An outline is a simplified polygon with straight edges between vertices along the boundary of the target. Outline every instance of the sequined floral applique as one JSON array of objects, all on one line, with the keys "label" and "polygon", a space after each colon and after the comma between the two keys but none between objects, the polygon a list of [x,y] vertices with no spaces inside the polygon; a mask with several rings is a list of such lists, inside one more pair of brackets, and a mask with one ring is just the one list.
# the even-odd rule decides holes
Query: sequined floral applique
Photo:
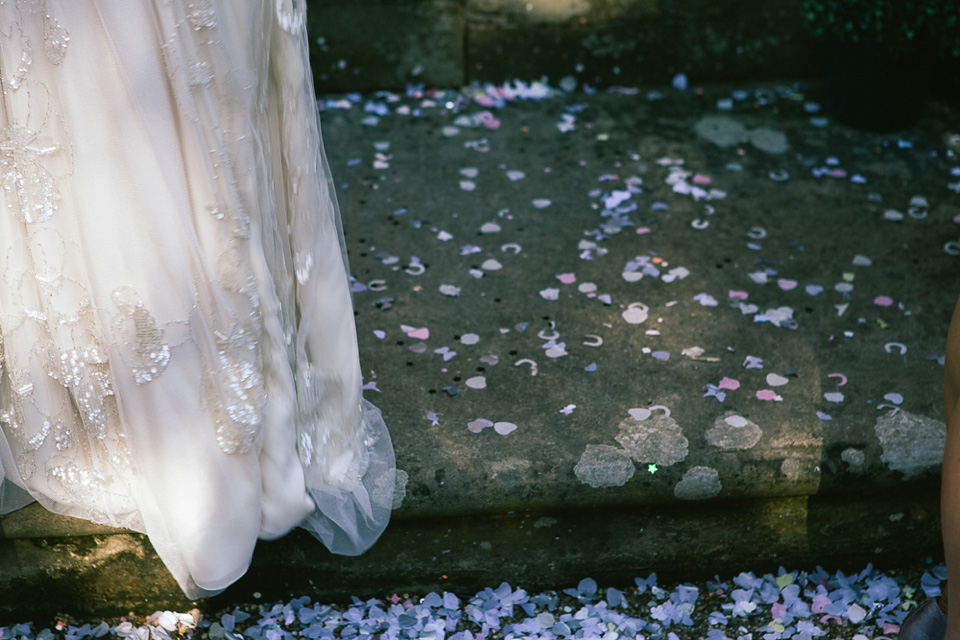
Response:
[{"label": "sequined floral applique", "polygon": [[26,224],[43,222],[51,218],[59,207],[60,195],[55,179],[45,167],[42,158],[55,154],[60,147],[47,138],[28,128],[14,125],[0,131],[0,186],[6,194],[7,207],[15,218]]},{"label": "sequined floral applique", "polygon": [[192,29],[196,31],[215,28],[217,24],[215,11],[208,0],[194,0],[185,4],[187,18]]},{"label": "sequined floral applique", "polygon": [[67,47],[70,37],[68,31],[59,24],[50,14],[46,9],[46,3],[43,1],[43,13],[44,17],[43,34],[46,55],[49,62],[56,66],[60,65],[63,61],[66,55]]},{"label": "sequined floral applique", "polygon": [[222,381],[222,387],[226,396],[220,403],[222,410],[221,416],[216,420],[216,436],[218,444],[223,452],[228,454],[249,453],[260,433],[266,397],[262,372],[262,357],[256,334],[248,327],[244,327],[237,323],[227,333],[215,332],[220,370],[216,378]]},{"label": "sequined floral applique", "polygon": [[[136,294],[130,288],[122,287],[113,292],[114,302],[123,315],[118,320],[118,324],[133,323],[134,333],[134,340],[130,347],[129,359],[131,371],[137,384],[146,384],[160,376],[166,368],[170,358],[170,346],[163,341],[164,332]],[[123,329],[118,326],[118,332],[123,333]]]},{"label": "sequined floral applique", "polygon": [[[343,491],[350,491],[358,484],[366,470],[368,462],[367,454],[375,441],[362,418],[362,410],[358,405],[354,412],[343,406],[343,382],[339,377],[326,375],[315,367],[309,366],[300,371],[297,377],[297,433],[298,453],[302,464],[309,474],[317,474],[324,485],[331,486]],[[347,416],[353,416],[356,421],[352,424],[344,424],[339,421]]]},{"label": "sequined floral applique", "polygon": [[[87,349],[74,349],[61,353],[52,364],[50,377],[56,380],[69,391],[87,432],[98,440],[106,439],[108,426],[117,420],[113,403],[108,401],[114,396],[107,359],[97,347]],[[57,439],[57,448],[61,450],[68,447],[66,443],[73,440],[72,434],[62,429]]]}]

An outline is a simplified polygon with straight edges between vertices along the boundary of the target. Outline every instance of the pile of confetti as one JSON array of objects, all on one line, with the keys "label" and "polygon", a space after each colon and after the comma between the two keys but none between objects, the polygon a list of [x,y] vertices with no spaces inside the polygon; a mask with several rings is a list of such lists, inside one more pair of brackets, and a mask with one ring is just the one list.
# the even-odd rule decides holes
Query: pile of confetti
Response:
[{"label": "pile of confetti", "polygon": [[660,587],[655,573],[624,589],[600,588],[593,579],[582,579],[576,587],[533,594],[505,583],[467,597],[447,592],[428,594],[420,599],[395,594],[385,599],[357,600],[342,606],[322,605],[302,596],[285,603],[237,606],[217,614],[158,612],[141,621],[122,619],[115,624],[79,625],[58,621],[49,629],[28,622],[0,629],[0,640],[83,640],[87,638],[121,638],[125,640],[182,640],[188,638],[219,640],[270,640],[354,638],[451,640],[600,638],[604,640],[704,638],[708,640],[810,640],[814,638],[866,640],[894,636],[906,614],[926,597],[939,595],[946,572],[944,565],[928,565],[915,586],[869,567],[856,574],[780,570],[777,575],[744,572],[731,579]]}]

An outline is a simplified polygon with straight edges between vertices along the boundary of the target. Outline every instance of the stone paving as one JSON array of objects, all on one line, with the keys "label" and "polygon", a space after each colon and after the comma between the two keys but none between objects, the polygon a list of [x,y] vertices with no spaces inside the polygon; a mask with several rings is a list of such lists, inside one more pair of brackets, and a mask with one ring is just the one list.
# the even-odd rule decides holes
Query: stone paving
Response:
[{"label": "stone paving", "polygon": [[341,191],[368,397],[381,406],[396,432],[400,466],[410,477],[399,514],[460,514],[562,505],[647,504],[693,499],[767,498],[898,487],[935,476],[943,440],[941,384],[944,333],[957,293],[960,178],[956,113],[933,114],[914,130],[895,135],[866,134],[830,123],[801,87],[774,86],[751,90],[621,91],[592,94],[556,92],[544,100],[516,99],[494,109],[497,91],[481,91],[471,100],[453,94],[426,99],[329,101],[324,116],[328,154]]},{"label": "stone paving", "polygon": [[[534,589],[588,575],[615,585],[654,569],[672,577],[834,562],[858,570],[869,559],[937,552],[936,488],[944,433],[941,383],[944,335],[960,286],[960,115],[933,104],[917,127],[891,135],[862,132],[832,123],[819,108],[817,90],[798,85],[683,87],[676,88],[608,90],[536,84],[323,97],[325,147],[338,188],[354,283],[356,316],[368,398],[382,409],[393,436],[399,470],[394,523],[374,550],[356,559],[332,558],[305,534],[261,545],[250,573],[219,602],[247,594],[345,596],[389,583],[397,590],[472,589],[509,579]],[[1,520],[0,577],[9,613],[40,592],[49,603],[75,598],[90,610],[178,602],[175,588],[142,538],[69,524],[68,535],[103,534],[92,542],[38,542],[63,521],[30,510]]]}]

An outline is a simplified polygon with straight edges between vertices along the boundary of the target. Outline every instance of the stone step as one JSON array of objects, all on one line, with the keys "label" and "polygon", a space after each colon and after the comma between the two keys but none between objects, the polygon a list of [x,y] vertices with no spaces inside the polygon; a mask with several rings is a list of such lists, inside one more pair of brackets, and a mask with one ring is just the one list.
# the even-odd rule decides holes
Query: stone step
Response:
[{"label": "stone step", "polygon": [[[721,85],[687,91],[561,94],[490,109],[452,92],[382,102],[374,119],[360,104],[323,111],[325,144],[339,193],[355,288],[356,317],[368,397],[382,409],[392,433],[400,471],[394,521],[379,544],[360,558],[333,558],[304,533],[259,546],[251,573],[222,598],[278,597],[288,592],[323,597],[383,595],[383,589],[469,589],[505,579],[530,588],[584,577],[618,581],[647,571],[718,574],[783,564],[849,566],[938,549],[937,482],[944,432],[941,392],[943,340],[957,293],[958,165],[958,113],[933,107],[916,127],[890,136],[810,120],[815,91],[765,85],[742,96]],[[0,518],[0,615],[6,620],[60,608],[99,614],[187,605],[144,538],[54,516],[35,506]]]},{"label": "stone step", "polygon": [[664,84],[676,73],[685,72],[697,81],[725,82],[818,75],[820,56],[800,20],[801,1],[729,0],[708,3],[695,0],[422,0],[399,2],[392,0],[331,0],[310,4],[310,23],[317,85],[328,91],[373,90],[402,87],[409,83],[424,83],[428,86],[459,86],[474,80],[499,82],[516,79],[528,80],[546,75],[556,81],[568,74],[593,84]]}]

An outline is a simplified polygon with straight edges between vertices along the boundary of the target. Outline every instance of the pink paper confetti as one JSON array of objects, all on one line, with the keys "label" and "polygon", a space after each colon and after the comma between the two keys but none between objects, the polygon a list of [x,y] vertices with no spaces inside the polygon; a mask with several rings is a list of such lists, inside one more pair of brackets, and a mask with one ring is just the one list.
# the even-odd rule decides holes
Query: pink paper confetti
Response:
[{"label": "pink paper confetti", "polygon": [[639,235],[643,235],[651,232],[651,229],[648,227],[638,227],[636,230],[636,234]]},{"label": "pink paper confetti", "polygon": [[703,185],[710,184],[713,180],[708,176],[698,173],[694,175],[693,180],[694,184]]},{"label": "pink paper confetti", "polygon": [[728,290],[728,297],[732,299],[736,299],[745,300],[748,298],[748,294],[746,291],[734,290]]},{"label": "pink paper confetti", "polygon": [[756,394],[757,399],[765,401],[779,401],[783,399],[771,389],[763,389],[757,391]]},{"label": "pink paper confetti", "polygon": [[874,304],[878,306],[884,307],[888,307],[892,305],[894,301],[888,296],[877,296],[874,300]]},{"label": "pink paper confetti", "polygon": [[811,605],[811,611],[814,613],[825,613],[827,606],[831,604],[831,600],[828,596],[824,595],[817,595],[814,599]]},{"label": "pink paper confetti", "polygon": [[735,390],[739,389],[741,383],[738,380],[727,377],[723,377],[718,384],[718,388],[722,389],[731,390]]},{"label": "pink paper confetti", "polygon": [[574,273],[565,273],[556,275],[556,277],[561,283],[566,284],[571,284],[576,282],[576,277]]},{"label": "pink paper confetti", "polygon": [[848,378],[844,374],[840,373],[831,373],[826,375],[829,378],[839,378],[838,386],[843,386],[847,384]]},{"label": "pink paper confetti", "polygon": [[425,340],[429,338],[429,329],[425,327],[421,327],[412,330],[407,333],[407,336],[412,338],[417,339]]}]

